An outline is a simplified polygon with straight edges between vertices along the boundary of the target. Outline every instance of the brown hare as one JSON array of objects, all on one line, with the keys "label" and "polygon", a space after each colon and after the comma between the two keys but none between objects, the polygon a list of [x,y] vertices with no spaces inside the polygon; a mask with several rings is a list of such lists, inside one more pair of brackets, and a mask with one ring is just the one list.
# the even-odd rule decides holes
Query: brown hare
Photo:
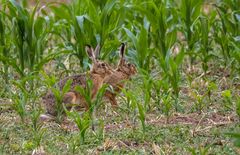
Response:
[{"label": "brown hare", "polygon": [[134,64],[132,64],[126,61],[125,57],[124,57],[126,46],[123,42],[120,47],[120,59],[117,68],[113,71],[111,75],[105,77],[104,82],[105,83],[109,85],[113,88],[113,91],[107,90],[104,95],[110,102],[112,106],[116,107],[118,105],[116,99],[117,92],[118,94],[124,86],[126,80],[129,80],[131,76],[135,75],[137,72],[137,70]]},{"label": "brown hare", "polygon": [[[72,82],[69,92],[64,95],[63,100],[63,102],[69,111],[72,107],[68,105],[72,105],[74,104],[77,105],[82,106],[86,108],[86,110],[89,108],[84,98],[79,93],[75,91],[75,86],[79,85],[80,86],[85,87],[87,78],[89,78],[93,83],[93,87],[91,97],[94,98],[98,91],[101,87],[103,83],[104,78],[112,73],[112,70],[110,66],[106,63],[97,59],[98,54],[100,49],[99,45],[97,46],[95,50],[88,45],[85,49],[89,57],[92,61],[92,65],[91,70],[87,73],[71,76],[65,78],[57,83],[58,87],[59,86],[60,90],[62,90],[67,81],[71,78]],[[55,102],[55,98],[52,92],[48,92],[43,98],[43,103],[46,109],[46,114],[50,115],[51,116],[55,116],[56,114]]]}]

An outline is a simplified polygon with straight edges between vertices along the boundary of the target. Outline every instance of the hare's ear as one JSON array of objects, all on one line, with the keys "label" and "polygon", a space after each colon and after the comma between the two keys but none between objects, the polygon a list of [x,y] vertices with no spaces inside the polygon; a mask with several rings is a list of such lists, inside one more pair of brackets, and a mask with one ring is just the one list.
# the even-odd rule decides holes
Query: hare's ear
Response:
[{"label": "hare's ear", "polygon": [[125,50],[126,46],[125,43],[121,43],[120,50],[120,56],[122,60],[124,57]]},{"label": "hare's ear", "polygon": [[96,62],[96,59],[93,48],[89,45],[87,45],[86,44],[85,49],[89,57],[92,61]]},{"label": "hare's ear", "polygon": [[100,44],[98,44],[95,49],[94,51],[95,55],[95,56],[98,60],[100,53]]}]

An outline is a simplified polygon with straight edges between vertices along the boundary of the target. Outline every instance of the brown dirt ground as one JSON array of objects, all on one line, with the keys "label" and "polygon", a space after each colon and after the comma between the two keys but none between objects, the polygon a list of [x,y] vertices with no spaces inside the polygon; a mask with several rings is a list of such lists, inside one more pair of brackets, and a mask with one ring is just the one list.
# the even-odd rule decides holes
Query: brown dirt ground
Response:
[{"label": "brown dirt ground", "polygon": [[[155,117],[158,115],[154,114],[148,114],[146,120],[146,124],[149,125],[160,126],[165,127],[163,126],[183,125],[187,125],[194,126],[196,130],[198,128],[202,128],[199,130],[204,130],[209,129],[216,126],[224,126],[230,124],[239,122],[236,115],[234,114],[223,114],[225,115],[218,113],[204,113],[200,114],[196,113],[184,114],[177,114],[177,113],[167,119],[166,117],[162,115],[158,117]],[[122,130],[128,128],[134,128],[139,125],[133,125],[130,121],[126,120],[119,123],[115,123],[117,122],[106,124],[104,129],[108,132],[112,132],[118,130]],[[68,131],[72,131],[77,130],[76,126],[71,121],[67,120],[60,126],[64,129]]]}]

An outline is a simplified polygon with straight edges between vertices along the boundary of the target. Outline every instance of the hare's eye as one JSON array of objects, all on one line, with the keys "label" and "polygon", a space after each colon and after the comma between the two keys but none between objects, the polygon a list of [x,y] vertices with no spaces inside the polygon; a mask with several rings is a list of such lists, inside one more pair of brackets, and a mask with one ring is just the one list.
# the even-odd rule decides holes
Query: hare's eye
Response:
[{"label": "hare's eye", "polygon": [[107,65],[103,63],[103,64],[100,65],[103,67],[105,67]]},{"label": "hare's eye", "polygon": [[131,65],[130,63],[127,64],[129,68]]}]

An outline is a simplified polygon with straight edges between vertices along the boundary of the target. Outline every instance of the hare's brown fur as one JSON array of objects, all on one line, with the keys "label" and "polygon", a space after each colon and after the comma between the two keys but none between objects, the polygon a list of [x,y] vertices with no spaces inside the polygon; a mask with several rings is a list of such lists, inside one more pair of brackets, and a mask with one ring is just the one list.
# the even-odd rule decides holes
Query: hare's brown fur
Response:
[{"label": "hare's brown fur", "polygon": [[[92,92],[91,97],[94,98],[101,87],[103,83],[104,78],[112,73],[112,70],[108,64],[102,61],[98,60],[96,60],[96,56],[97,54],[94,54],[93,49],[87,46],[86,51],[87,51],[90,58],[92,59],[93,63],[92,68],[88,73],[71,76],[65,78],[57,83],[58,86],[60,90],[62,90],[67,81],[70,79],[72,80],[71,86],[69,92],[66,93],[63,98],[63,102],[68,110],[70,110],[73,104],[80,106],[82,106],[88,109],[88,106],[83,96],[82,96],[77,92],[75,91],[75,87],[78,85],[84,88],[86,87],[87,78],[88,79],[92,80],[93,84],[93,87],[91,91]],[[51,115],[56,115],[55,100],[55,98],[52,92],[48,92],[43,98],[43,103],[46,108],[47,113]],[[99,49],[98,46],[95,51],[95,53],[97,53]]]},{"label": "hare's brown fur", "polygon": [[124,59],[125,44],[123,43],[122,42],[120,49],[120,59],[117,67],[112,73],[112,74],[108,76],[104,79],[104,83],[111,85],[113,89],[113,91],[107,90],[104,95],[110,102],[113,105],[111,106],[116,106],[118,105],[116,99],[117,92],[118,94],[124,86],[125,82],[125,81],[130,79],[133,74],[134,76],[137,72],[136,66],[126,61],[125,57]]}]

